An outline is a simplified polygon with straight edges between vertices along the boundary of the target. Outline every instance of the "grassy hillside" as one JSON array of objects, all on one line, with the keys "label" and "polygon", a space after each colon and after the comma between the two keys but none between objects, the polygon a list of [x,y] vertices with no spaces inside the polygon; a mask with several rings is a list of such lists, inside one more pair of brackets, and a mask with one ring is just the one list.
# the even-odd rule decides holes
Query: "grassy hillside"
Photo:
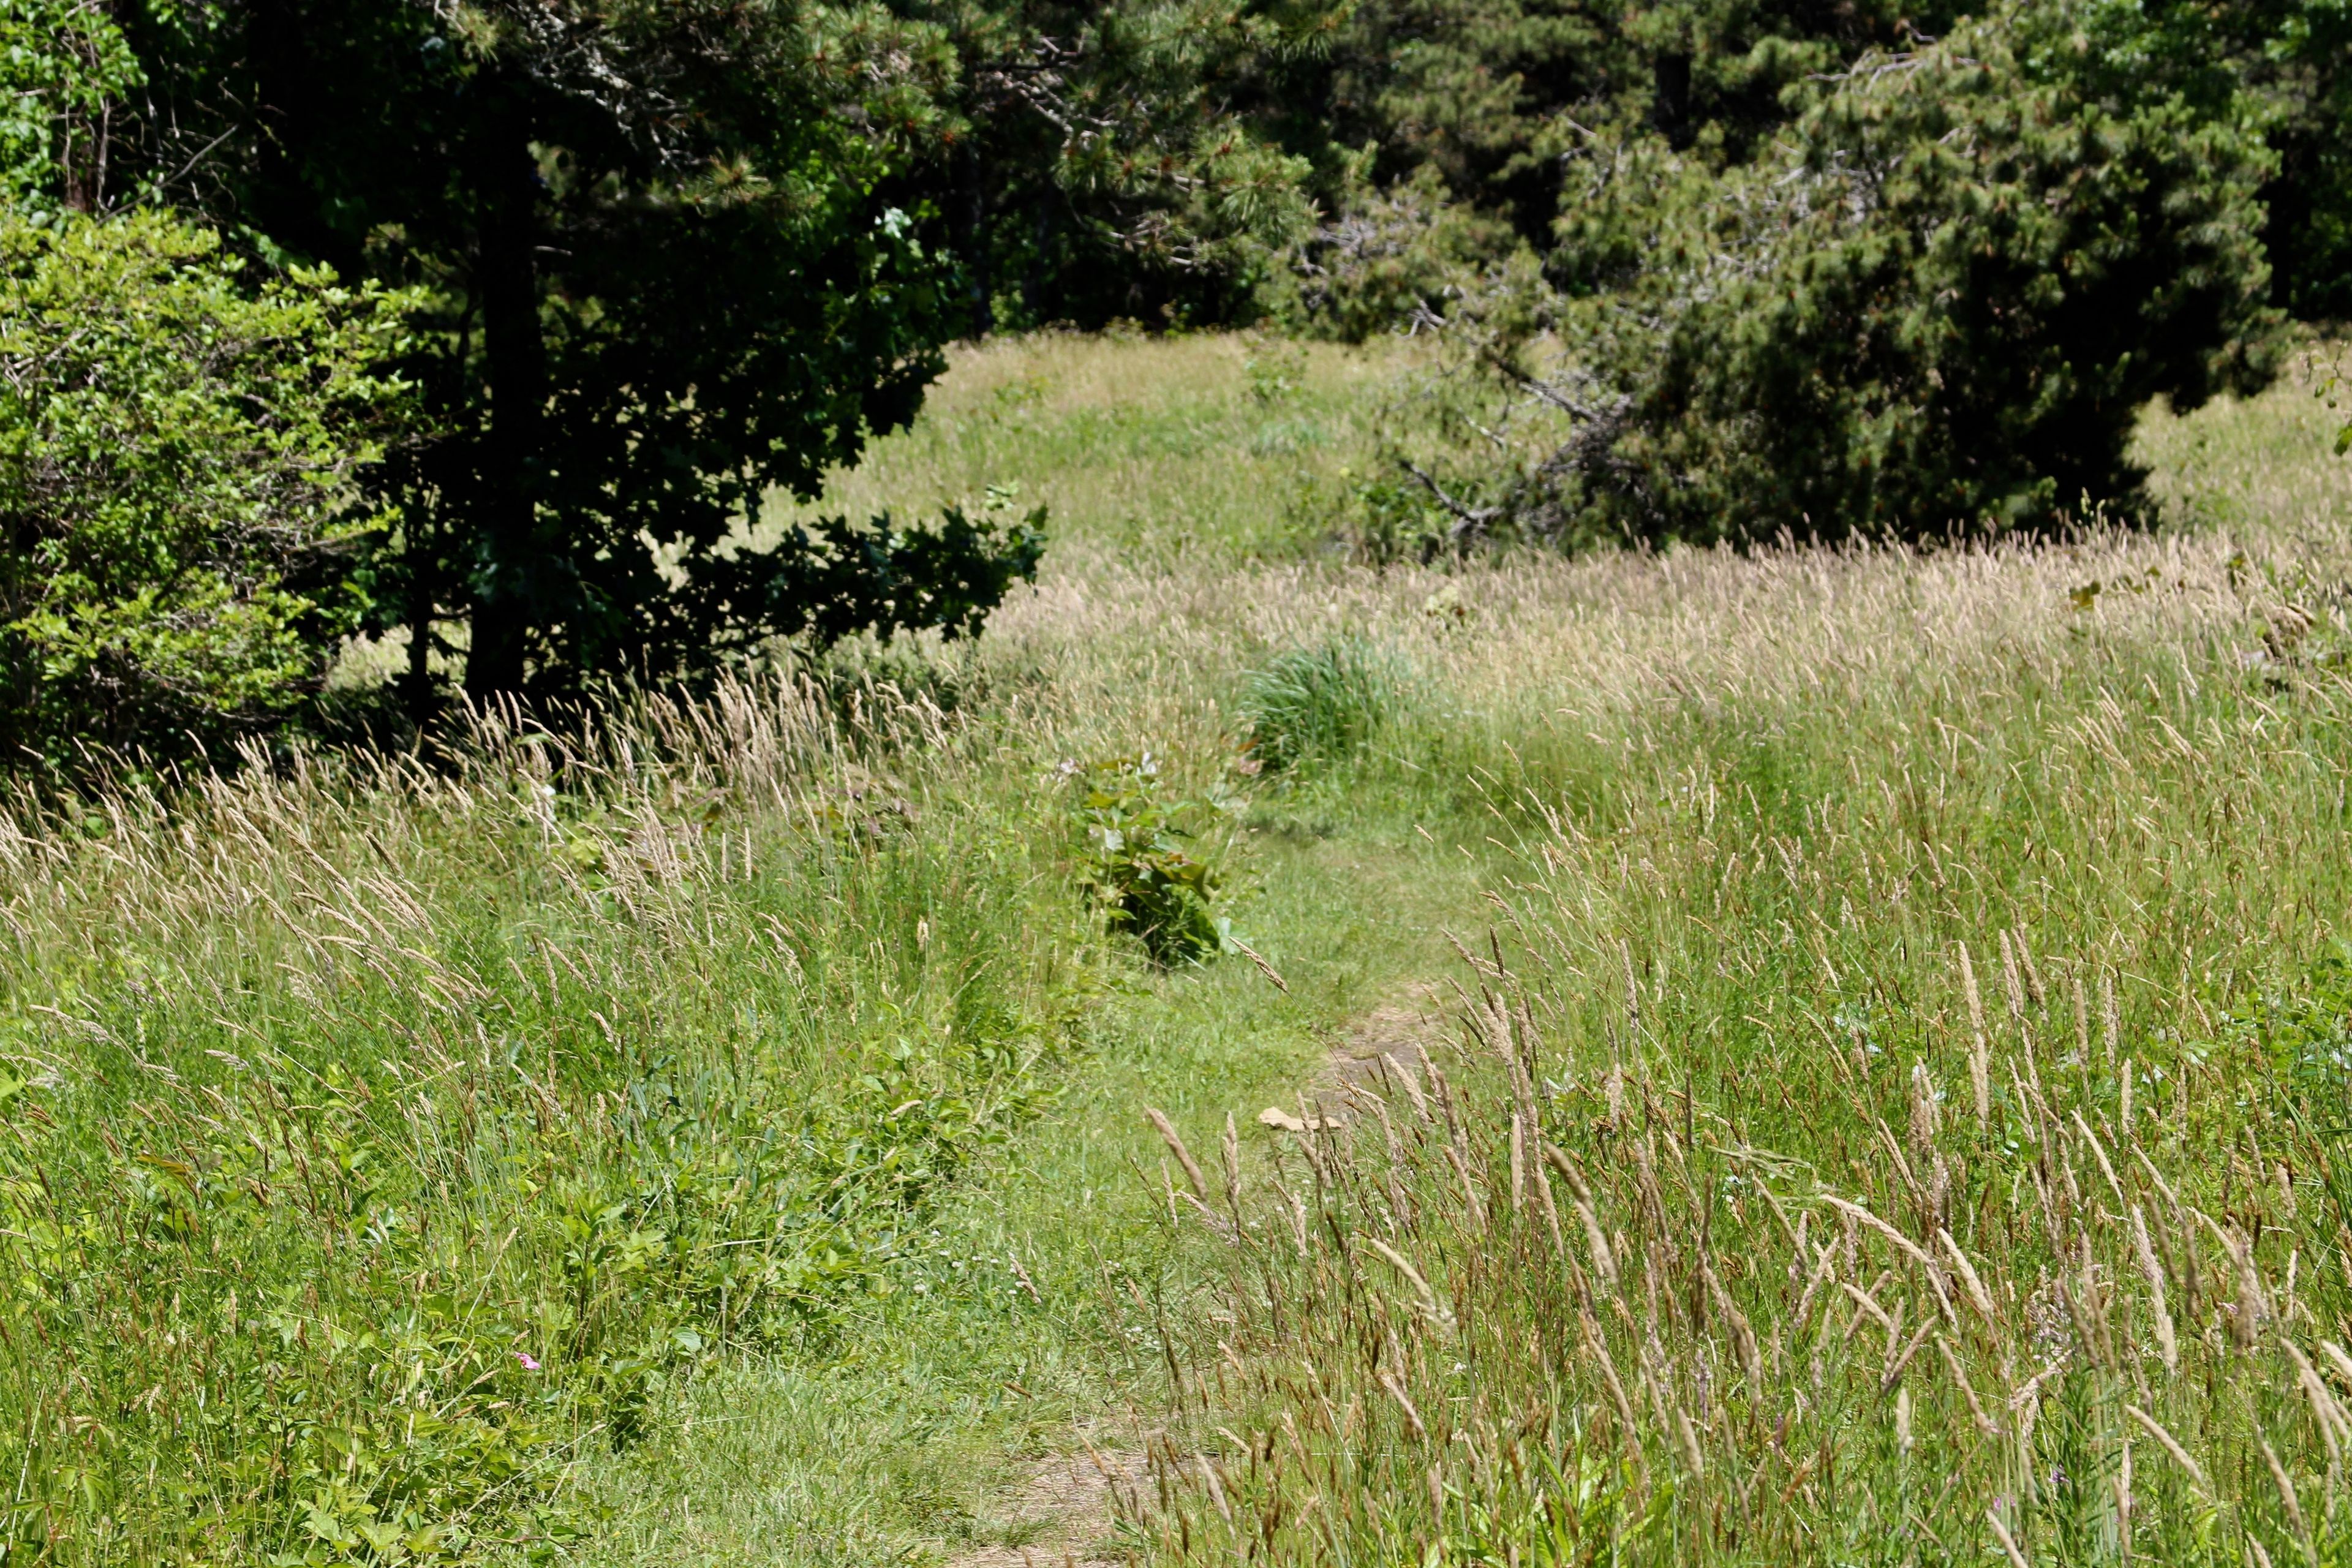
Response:
[{"label": "grassy hillside", "polygon": [[825,496],[814,506],[780,505],[772,516],[929,512],[944,498],[977,496],[990,484],[1019,486],[1024,501],[1046,503],[1058,521],[1055,566],[1088,575],[1114,565],[1161,567],[1188,557],[1290,557],[1318,543],[1318,518],[1347,477],[1369,473],[1377,460],[1376,433],[1398,369],[1414,355],[1412,344],[1389,342],[1363,349],[1227,334],[1112,340],[1054,333],[960,348],[914,427],[877,443],[857,470],[835,475]]},{"label": "grassy hillside", "polygon": [[[2347,499],[2323,407],[2295,385],[2144,432],[2170,528],[2036,549],[1500,560],[1454,570],[1356,565],[1326,537],[1331,497],[1369,466],[1389,360],[1213,338],[1121,342],[1047,337],[966,353],[922,422],[838,483],[825,508],[911,511],[998,483],[1054,510],[1046,571],[972,646],[847,650],[811,684],[746,685],[697,709],[646,702],[534,727],[484,719],[445,767],[330,756],[161,799],[134,787],[67,812],[20,805],[0,850],[0,1469],[9,1562],[940,1562],[1034,1533],[1013,1497],[1032,1458],[1088,1445],[1160,1473],[1093,1533],[1142,1557],[1318,1562],[2226,1560],[2334,1553],[2352,1369],[2343,1160]],[[1085,770],[1118,758],[1225,879],[1217,904],[1255,953],[1160,971],[1090,902]],[[1336,1131],[1274,1130],[1369,1012],[1433,982],[1457,1016],[1408,1039]]]}]

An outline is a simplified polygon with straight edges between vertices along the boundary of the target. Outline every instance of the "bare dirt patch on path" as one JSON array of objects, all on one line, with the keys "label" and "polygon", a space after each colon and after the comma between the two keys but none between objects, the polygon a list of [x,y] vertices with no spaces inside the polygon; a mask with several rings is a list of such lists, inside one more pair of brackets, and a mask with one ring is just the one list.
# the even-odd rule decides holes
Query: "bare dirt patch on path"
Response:
[{"label": "bare dirt patch on path", "polygon": [[1313,1079],[1304,1087],[1297,1114],[1284,1107],[1273,1107],[1259,1114],[1260,1121],[1284,1127],[1317,1118],[1339,1123],[1357,1104],[1354,1092],[1360,1089],[1378,1094],[1391,1060],[1412,1071],[1423,1050],[1434,1046],[1447,1028],[1438,984],[1423,981],[1408,988],[1398,1000],[1367,1013],[1328,1056]]},{"label": "bare dirt patch on path", "polygon": [[1008,1541],[950,1559],[949,1568],[1078,1568],[1123,1562],[1111,1538],[1121,1511],[1132,1515],[1150,1477],[1147,1458],[1141,1451],[1080,1452],[1038,1460],[1010,1500],[997,1531]]},{"label": "bare dirt patch on path", "polygon": [[[1085,1568],[1125,1561],[1113,1540],[1119,1517],[1139,1518],[1142,1497],[1152,1483],[1147,1453],[1126,1449],[1083,1450],[1035,1461],[992,1528],[1004,1541],[950,1559],[946,1568]],[[1332,1049],[1300,1092],[1296,1118],[1284,1107],[1269,1107],[1259,1118],[1321,1119],[1336,1123],[1361,1107],[1356,1090],[1378,1092],[1391,1058],[1411,1072],[1423,1049],[1433,1047],[1447,1026],[1440,985],[1425,981],[1407,988],[1396,1000],[1366,1013]]]}]

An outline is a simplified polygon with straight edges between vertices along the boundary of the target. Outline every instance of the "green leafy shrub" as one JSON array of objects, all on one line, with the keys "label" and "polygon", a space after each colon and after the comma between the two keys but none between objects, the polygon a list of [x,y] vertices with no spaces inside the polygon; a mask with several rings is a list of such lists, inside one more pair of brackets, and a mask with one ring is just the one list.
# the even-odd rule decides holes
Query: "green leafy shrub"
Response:
[{"label": "green leafy shrub", "polygon": [[1396,717],[1408,673],[1392,652],[1357,637],[1341,637],[1315,647],[1285,650],[1245,677],[1240,709],[1248,755],[1268,772],[1290,771],[1314,761],[1344,759],[1365,745]]},{"label": "green leafy shrub", "polygon": [[1156,964],[1168,965],[1202,960],[1231,949],[1230,922],[1212,907],[1222,878],[1209,858],[1197,851],[1199,834],[1191,825],[1204,813],[1194,802],[1168,802],[1159,793],[1160,763],[1147,752],[1139,756],[1121,756],[1087,765],[1065,764],[1082,787],[1079,813],[1092,855],[1080,883],[1104,913],[1111,930],[1135,936]]},{"label": "green leafy shrub", "polygon": [[213,235],[149,213],[102,222],[59,212],[37,224],[14,212],[0,215],[0,750],[56,754],[79,741],[169,750],[190,736],[205,744],[283,717],[317,687],[338,636],[354,623],[357,605],[341,580],[356,541],[385,520],[354,493],[407,389],[370,371],[397,340],[396,296],[341,287],[324,271],[297,271],[251,289]]},{"label": "green leafy shrub", "polygon": [[38,213],[52,213],[60,203],[85,210],[106,202],[107,140],[103,127],[108,104],[123,97],[142,80],[136,60],[104,0],[0,0],[0,193]]},{"label": "green leafy shrub", "polygon": [[775,635],[805,636],[823,647],[864,631],[886,638],[899,631],[936,630],[949,640],[975,633],[1016,582],[1033,581],[1045,544],[1046,506],[1018,510],[1014,488],[990,486],[977,507],[949,503],[937,525],[902,530],[887,513],[856,526],[839,516],[790,530],[775,548],[710,560],[697,569],[707,587],[735,613],[735,622],[713,626],[704,647],[750,647]]}]

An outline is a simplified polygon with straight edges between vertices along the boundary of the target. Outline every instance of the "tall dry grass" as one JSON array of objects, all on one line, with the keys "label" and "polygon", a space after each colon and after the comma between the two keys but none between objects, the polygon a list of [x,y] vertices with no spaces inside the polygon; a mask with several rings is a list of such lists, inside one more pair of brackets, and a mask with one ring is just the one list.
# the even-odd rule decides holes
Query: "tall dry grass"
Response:
[{"label": "tall dry grass", "polygon": [[2336,934],[2346,901],[2347,582],[2342,541],[2207,534],[1928,554],[1865,549],[1527,565],[1453,585],[1392,574],[1262,600],[1265,637],[1311,636],[1323,619],[1374,629],[1444,674],[1427,739],[1397,764],[1462,772],[1521,848],[1520,868],[1464,950],[1458,1034],[1347,1097],[1341,1131],[1285,1133],[1197,1194],[1232,1268],[1178,1378],[1174,1429],[1159,1448],[1164,1505],[1139,1511],[1156,1556],[1328,1563],[2332,1561],[2352,1538],[2342,1470],[2352,1363],[2343,1129],[2352,1110],[2352,990]]},{"label": "tall dry grass", "polygon": [[948,1183],[1032,1112],[1089,980],[1085,913],[1036,874],[1059,851],[1034,780],[992,768],[988,742],[884,687],[834,700],[787,680],[723,688],[703,703],[627,697],[547,721],[478,712],[433,767],[397,754],[312,755],[191,779],[167,797],[134,785],[50,805],[20,799],[0,831],[0,1543],[12,1559],[66,1563],[222,1561],[422,1563],[549,1552],[592,1523],[568,1503],[569,1477],[590,1453],[643,1436],[648,1400],[719,1354],[821,1342],[840,1306],[880,1287]]}]

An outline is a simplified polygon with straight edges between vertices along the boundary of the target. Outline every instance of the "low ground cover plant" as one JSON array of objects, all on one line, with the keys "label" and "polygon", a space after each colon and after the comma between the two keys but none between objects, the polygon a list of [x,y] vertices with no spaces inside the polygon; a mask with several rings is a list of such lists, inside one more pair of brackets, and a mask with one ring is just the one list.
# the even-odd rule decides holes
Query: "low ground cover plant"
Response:
[{"label": "low ground cover plant", "polygon": [[1232,950],[1231,921],[1213,902],[1225,879],[1213,842],[1206,841],[1217,826],[1215,810],[1200,803],[1166,798],[1162,763],[1148,752],[1068,768],[1080,792],[1077,812],[1092,858],[1079,883],[1101,910],[1110,931],[1134,937],[1153,962],[1163,966],[1199,961]]}]

